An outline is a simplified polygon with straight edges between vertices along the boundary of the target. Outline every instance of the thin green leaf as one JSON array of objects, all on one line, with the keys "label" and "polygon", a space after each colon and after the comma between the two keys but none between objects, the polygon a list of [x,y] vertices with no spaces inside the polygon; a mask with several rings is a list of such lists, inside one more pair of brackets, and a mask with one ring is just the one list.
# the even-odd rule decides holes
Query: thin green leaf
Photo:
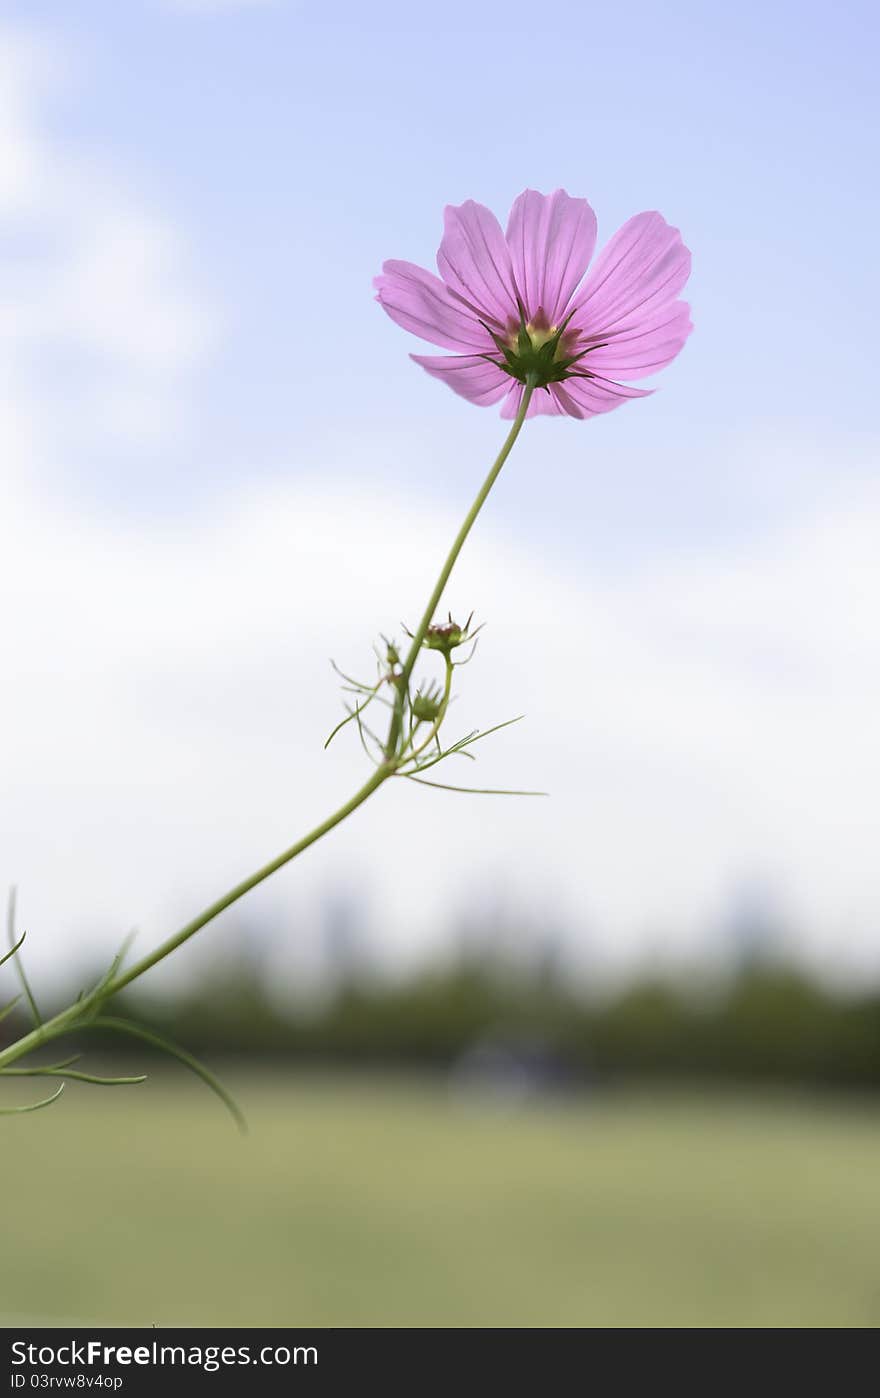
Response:
[{"label": "thin green leaf", "polygon": [[330,663],[335,672],[347,683],[363,693],[372,693],[377,686],[370,686],[366,685],[343,672],[331,657]]},{"label": "thin green leaf", "polygon": [[83,1008],[83,1021],[86,1022],[89,1014],[100,1008],[101,1003],[110,989],[136,933],[132,932],[127,935],[119,951],[114,957],[107,970],[89,991],[81,991],[77,997],[77,1003],[81,1003]]},{"label": "thin green leaf", "polygon": [[[44,1065],[35,1065],[35,1068],[42,1070],[56,1071],[70,1068],[75,1063],[79,1061],[82,1057],[82,1053],[76,1053],[63,1060],[56,1063]],[[9,1069],[5,1071],[13,1072],[18,1070]]]},{"label": "thin green leaf", "polygon": [[[32,1018],[36,1027],[40,1027],[43,1022],[24,970],[22,959],[19,954],[15,959],[15,964],[24,995],[28,1003]],[[7,926],[9,946],[14,951],[20,944],[20,940],[16,945],[15,928],[16,900],[16,889],[13,885],[9,892],[7,911]]]},{"label": "thin green leaf", "polygon": [[452,755],[461,755],[473,758],[473,754],[468,753],[464,750],[478,741],[522,720],[525,716],[521,715],[498,724],[486,730],[473,730],[448,748],[439,755],[418,765],[418,770],[423,771]]},{"label": "thin green leaf", "polygon": [[415,770],[420,771],[426,770],[444,760],[449,756],[458,754],[471,756],[472,760],[476,760],[469,754],[465,754],[458,743],[445,749],[441,748],[439,752],[433,756],[427,754],[416,762]]},{"label": "thin green leaf", "polygon": [[65,1071],[55,1076],[95,1085],[113,1087],[118,1086],[139,1085],[148,1080],[146,1074],[127,1076],[108,1077],[74,1070],[75,1071]]},{"label": "thin green leaf", "polygon": [[382,756],[377,758],[375,754],[371,752],[366,740],[366,734],[375,743],[380,754],[384,755],[382,742],[375,733],[363,723],[360,716],[360,712],[356,710],[354,716],[356,720],[359,735],[362,746],[367,756],[372,763],[377,766],[381,764]]},{"label": "thin green leaf", "polygon": [[460,668],[470,663],[476,652],[478,644],[478,637],[476,631],[472,637],[473,643],[470,651],[464,660],[457,660],[453,662],[454,668]]},{"label": "thin green leaf", "polygon": [[457,750],[466,745],[470,745],[523,720],[526,715],[520,715],[510,719],[499,723],[486,730],[478,730],[453,746]]},{"label": "thin green leaf", "polygon": [[49,1106],[56,1101],[60,1097],[66,1085],[62,1082],[54,1093],[50,1096],[35,1103],[13,1108],[0,1108],[0,1115],[11,1115],[28,1113],[36,1111]]},{"label": "thin green leaf", "polygon": [[[390,709],[394,707],[390,701],[378,693],[378,689],[371,691],[367,691],[368,695],[367,702],[377,702]],[[355,695],[364,693],[364,691],[353,686],[343,685],[340,687],[342,692]]]},{"label": "thin green leaf", "polygon": [[86,999],[98,998],[103,990],[111,985],[124,960],[126,954],[136,934],[132,932],[127,935],[105,974],[100,979],[92,990],[87,994]]},{"label": "thin green leaf", "polygon": [[550,794],[546,792],[522,790],[462,787],[428,780],[408,773],[401,773],[407,779],[422,785],[438,789],[470,794],[480,794],[510,796],[546,797]]},{"label": "thin green leaf", "polygon": [[340,721],[333,730],[325,742],[324,747],[324,751],[328,748],[333,739],[343,727],[351,721],[356,720],[360,723],[359,715],[363,713],[373,699],[377,697],[374,693],[370,693],[367,699],[361,704],[356,704],[353,710],[347,708],[346,717]]},{"label": "thin green leaf", "polygon": [[356,712],[352,711],[347,714],[333,729],[323,745],[325,752],[333,740],[342,729],[344,727],[353,720]]},{"label": "thin green leaf", "polygon": [[11,1067],[0,1069],[0,1076],[32,1076],[44,1074],[54,1074],[70,1068],[75,1063],[81,1059],[82,1055],[78,1053],[56,1063],[34,1065],[29,1068],[15,1068]]},{"label": "thin green leaf", "polygon": [[6,1018],[16,1007],[20,1002],[22,998],[21,993],[12,999],[5,1005],[0,1008],[0,1021]]},{"label": "thin green leaf", "polygon": [[186,1051],[162,1036],[131,1021],[112,1016],[101,1016],[91,1022],[91,1027],[105,1028],[129,1034],[174,1057],[197,1076],[218,1096],[232,1116],[243,1135],[247,1133],[247,1124],[243,1114],[232,1097],[212,1072]]},{"label": "thin green leaf", "polygon": [[0,967],[13,957],[23,944],[26,939],[26,932],[23,932],[21,936],[7,952],[0,956]]},{"label": "thin green leaf", "polygon": [[13,1068],[0,1070],[0,1076],[27,1077],[50,1077],[77,1081],[104,1086],[139,1085],[147,1080],[147,1075],[108,1077],[62,1067],[45,1066],[28,1069],[24,1068],[19,1069]]}]

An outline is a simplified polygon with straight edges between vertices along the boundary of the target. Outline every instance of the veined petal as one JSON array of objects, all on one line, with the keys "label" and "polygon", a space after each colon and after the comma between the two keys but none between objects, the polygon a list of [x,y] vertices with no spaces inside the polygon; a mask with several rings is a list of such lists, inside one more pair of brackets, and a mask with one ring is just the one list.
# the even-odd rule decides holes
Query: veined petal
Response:
[{"label": "veined petal", "polygon": [[430,374],[443,381],[455,392],[472,402],[481,405],[488,405],[496,402],[506,393],[511,382],[510,376],[494,364],[479,356],[430,356],[410,355],[412,359]]},{"label": "veined petal", "polygon": [[[554,384],[548,387],[536,389],[533,393],[526,415],[527,419],[540,415],[560,415],[564,412],[553,393],[558,385]],[[509,420],[515,418],[519,410],[524,390],[523,385],[515,382],[501,410],[501,418]]]},{"label": "veined petal", "polygon": [[428,271],[406,261],[392,260],[384,262],[382,274],[374,279],[378,300],[390,318],[407,330],[441,347],[456,350],[489,349],[493,344],[476,317],[452,294],[440,279]]},{"label": "veined petal", "polygon": [[548,196],[527,189],[513,202],[506,237],[510,250],[515,281],[529,320],[542,308],[551,324],[557,324],[582,278],[595,248],[597,226],[595,215],[587,200],[573,198],[561,189]]},{"label": "veined petal", "polygon": [[509,318],[518,319],[515,287],[509,250],[498,221],[487,208],[470,200],[459,206],[447,206],[444,217],[445,231],[437,255],[438,268],[449,289],[469,305],[479,318],[492,321],[496,326],[505,327]]},{"label": "veined petal", "polygon": [[598,377],[584,377],[572,376],[552,386],[562,408],[568,415],[582,419],[613,410],[631,398],[649,396],[654,390],[643,390],[623,385]]},{"label": "veined petal", "polygon": [[646,212],[635,216],[622,226],[603,249],[587,276],[576,302],[571,324],[589,335],[604,335],[611,330],[636,323],[636,317],[648,316],[660,307],[676,298],[686,282],[690,271],[690,253],[683,244],[678,229],[671,227],[658,212]]},{"label": "veined petal", "polygon": [[647,376],[666,366],[678,355],[692,329],[689,304],[677,301],[640,319],[638,313],[634,316],[630,325],[610,332],[603,344],[600,340],[595,349],[591,349],[581,362],[583,368],[616,378],[633,379]]}]

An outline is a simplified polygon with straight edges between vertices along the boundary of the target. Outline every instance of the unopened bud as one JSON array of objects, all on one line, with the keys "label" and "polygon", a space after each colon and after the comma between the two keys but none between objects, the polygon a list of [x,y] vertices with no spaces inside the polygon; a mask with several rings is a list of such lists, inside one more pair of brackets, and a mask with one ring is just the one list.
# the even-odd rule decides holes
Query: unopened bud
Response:
[{"label": "unopened bud", "polygon": [[473,613],[463,627],[453,620],[450,613],[447,623],[435,624],[428,628],[423,643],[426,648],[438,651],[448,657],[453,650],[472,638],[469,629]]},{"label": "unopened bud", "polygon": [[412,713],[417,720],[431,722],[435,721],[439,715],[441,706],[440,700],[430,695],[416,694],[412,701]]}]

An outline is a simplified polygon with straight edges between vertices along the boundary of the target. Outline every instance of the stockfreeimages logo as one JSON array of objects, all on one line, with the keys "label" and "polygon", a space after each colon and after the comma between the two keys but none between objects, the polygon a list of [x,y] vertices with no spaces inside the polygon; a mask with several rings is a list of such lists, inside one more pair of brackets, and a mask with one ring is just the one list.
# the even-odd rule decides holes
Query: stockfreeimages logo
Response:
[{"label": "stockfreeimages logo", "polygon": [[[161,1345],[157,1342],[138,1346],[107,1345],[97,1339],[80,1342],[73,1341],[56,1346],[45,1345],[41,1346],[23,1341],[12,1341],[12,1366],[28,1366],[32,1368],[71,1367],[79,1368],[94,1367],[110,1368],[135,1366],[144,1367],[178,1366],[199,1368],[207,1372],[215,1372],[223,1367],[313,1365],[318,1364],[318,1352],[316,1346],[265,1346],[254,1352],[250,1346],[187,1346]],[[25,1386],[18,1379],[26,1381],[25,1374],[13,1374],[13,1387]]]}]

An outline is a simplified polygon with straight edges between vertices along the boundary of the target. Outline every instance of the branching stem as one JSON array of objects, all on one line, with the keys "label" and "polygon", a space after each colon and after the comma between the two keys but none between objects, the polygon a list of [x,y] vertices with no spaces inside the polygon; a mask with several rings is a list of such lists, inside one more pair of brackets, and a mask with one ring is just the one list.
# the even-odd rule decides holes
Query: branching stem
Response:
[{"label": "branching stem", "polygon": [[[106,1001],[150,970],[236,902],[307,849],[358,809],[381,785],[433,741],[448,706],[452,668],[447,669],[446,686],[438,715],[426,740],[414,752],[400,751],[400,740],[409,682],[424,640],[460,552],[524,424],[535,384],[528,382],[525,387],[520,406],[503,445],[464,520],[446,558],[399,673],[396,696],[384,750],[384,759],[363,786],[341,807],[286,850],[230,889],[147,955],[125,970],[115,969],[95,991],[42,1023],[0,1052],[0,1070],[62,1034],[88,1022]],[[25,993],[36,1015],[36,1009],[25,981]]]}]

